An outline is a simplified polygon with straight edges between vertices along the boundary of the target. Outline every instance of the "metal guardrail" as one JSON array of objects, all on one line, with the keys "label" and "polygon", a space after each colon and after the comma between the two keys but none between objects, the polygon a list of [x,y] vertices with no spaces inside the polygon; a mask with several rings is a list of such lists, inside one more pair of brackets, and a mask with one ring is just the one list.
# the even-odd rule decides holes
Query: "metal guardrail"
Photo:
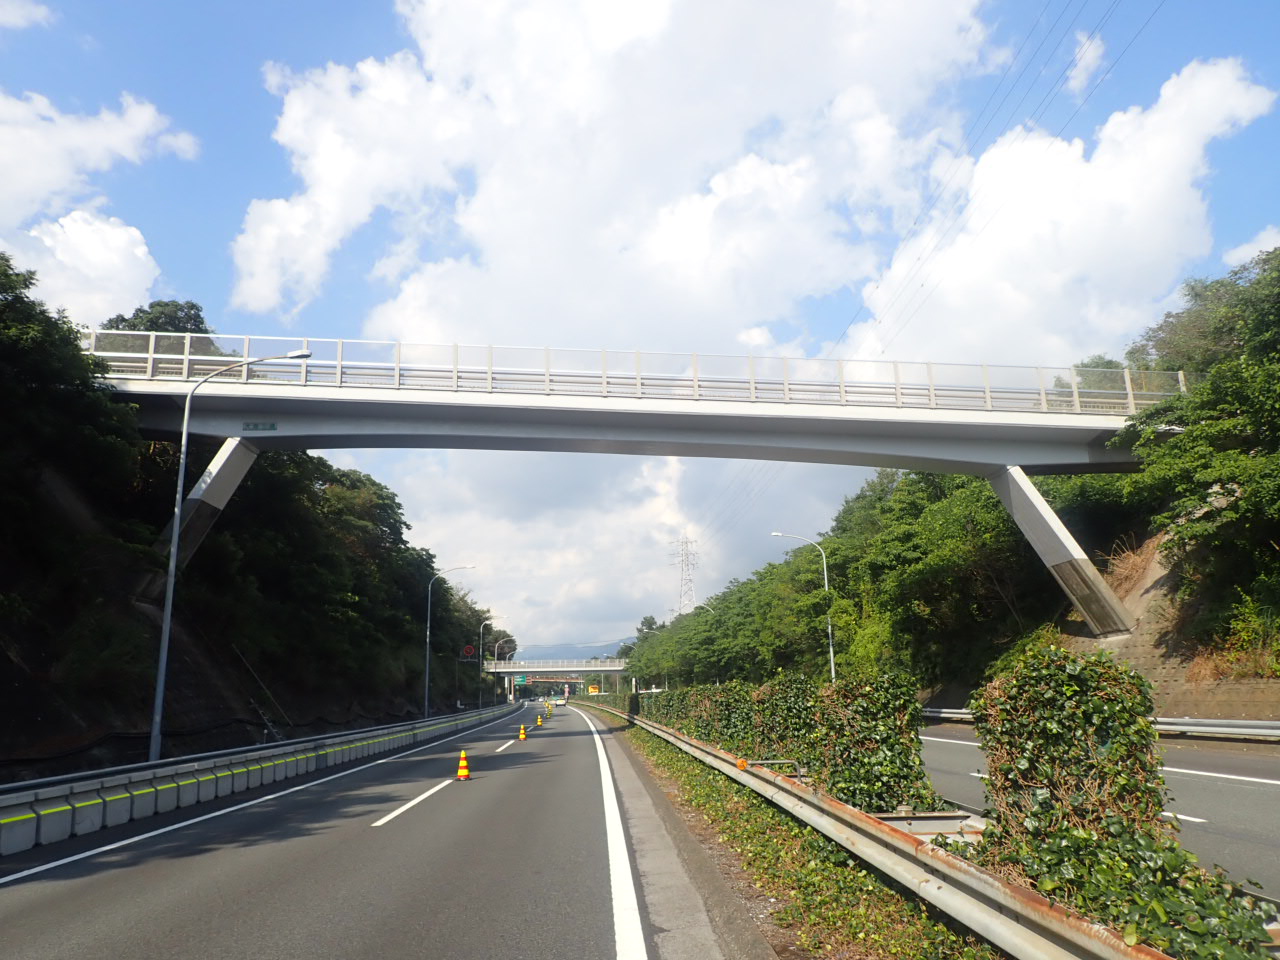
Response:
[{"label": "metal guardrail", "polygon": [[377,341],[155,333],[91,330],[84,333],[83,348],[106,361],[113,379],[196,380],[236,360],[309,349],[311,358],[248,365],[214,378],[242,382],[514,394],[795,403],[961,410],[1128,415],[1187,389],[1181,372],[836,359],[765,357],[468,345],[431,345]]},{"label": "metal guardrail", "polygon": [[589,705],[627,719],[772,801],[1014,957],[1027,960],[1168,960],[1167,955],[1145,945],[1127,945],[1120,933],[1074,916],[1031,890],[1012,885],[917,836],[830,797],[790,777],[761,766],[739,766],[739,758],[673,730],[599,704]]},{"label": "metal guardrail", "polygon": [[287,742],[248,750],[240,749],[85,772],[9,785],[0,792],[0,856],[14,853],[162,813],[366,757],[438,738],[441,734],[470,727],[518,708],[515,704],[459,715],[409,722]]},{"label": "metal guardrail", "polygon": [[[1272,740],[1280,740],[1280,722],[1244,720],[1153,717],[1157,732],[1179,734]],[[966,709],[924,708],[923,713],[928,718],[972,722],[972,713]]]}]

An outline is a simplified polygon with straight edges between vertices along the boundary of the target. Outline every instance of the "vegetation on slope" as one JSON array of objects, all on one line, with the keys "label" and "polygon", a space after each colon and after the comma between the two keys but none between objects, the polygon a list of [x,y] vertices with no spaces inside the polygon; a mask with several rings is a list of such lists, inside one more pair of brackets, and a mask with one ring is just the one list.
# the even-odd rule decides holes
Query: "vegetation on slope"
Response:
[{"label": "vegetation on slope", "polygon": [[[175,445],[141,439],[130,406],[114,401],[100,380],[100,361],[82,354],[77,327],[30,296],[34,275],[15,271],[9,257],[0,253],[0,401],[7,414],[0,422],[0,572],[0,650],[15,669],[4,671],[2,756],[28,755],[55,734],[60,750],[89,734],[146,728],[158,639],[154,618],[140,616],[132,599],[147,575],[163,570],[162,529],[171,517],[177,456]],[[421,710],[427,584],[437,571],[431,552],[406,543],[407,523],[395,494],[372,478],[305,453],[267,452],[263,453],[182,576],[177,590],[179,637],[190,634],[252,668],[257,699],[301,724],[323,715],[342,717],[356,708],[379,713]],[[432,698],[436,710],[478,697],[478,670],[455,668],[462,646],[473,641],[489,612],[441,580],[434,587]],[[105,328],[209,332],[197,304],[160,301],[105,323]],[[211,442],[192,442],[188,490],[217,447]]]}]

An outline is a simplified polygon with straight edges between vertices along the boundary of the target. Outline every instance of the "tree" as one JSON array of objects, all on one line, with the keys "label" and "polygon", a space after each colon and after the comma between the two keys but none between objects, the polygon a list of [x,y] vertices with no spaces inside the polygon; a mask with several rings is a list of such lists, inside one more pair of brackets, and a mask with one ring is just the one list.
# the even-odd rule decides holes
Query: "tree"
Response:
[{"label": "tree", "polygon": [[1200,330],[1207,314],[1234,353],[1215,362],[1191,390],[1137,416],[1118,442],[1131,442],[1145,469],[1129,481],[1141,492],[1158,495],[1169,505],[1155,520],[1167,529],[1166,548],[1192,579],[1201,579],[1208,594],[1217,596],[1219,613],[1236,587],[1280,610],[1280,248],[1262,254],[1224,279],[1197,286],[1197,297],[1183,314],[1168,315],[1145,340],[1163,344],[1162,336],[1185,326]]},{"label": "tree", "polygon": [[155,300],[146,307],[137,307],[128,318],[121,314],[115,315],[102,324],[102,330],[207,334],[216,333],[206,323],[201,305],[192,301],[173,301]]}]

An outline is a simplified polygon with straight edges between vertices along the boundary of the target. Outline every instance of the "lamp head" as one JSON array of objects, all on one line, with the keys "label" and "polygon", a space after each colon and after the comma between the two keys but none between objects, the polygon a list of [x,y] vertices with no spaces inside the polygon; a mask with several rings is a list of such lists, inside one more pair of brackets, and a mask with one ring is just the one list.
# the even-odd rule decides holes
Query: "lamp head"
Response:
[{"label": "lamp head", "polygon": [[785,535],[780,532],[774,531],[769,535],[777,537],[779,536],[783,536]]},{"label": "lamp head", "polygon": [[296,360],[301,359],[309,359],[312,355],[312,350],[295,350],[287,353],[286,355],[286,359]]}]

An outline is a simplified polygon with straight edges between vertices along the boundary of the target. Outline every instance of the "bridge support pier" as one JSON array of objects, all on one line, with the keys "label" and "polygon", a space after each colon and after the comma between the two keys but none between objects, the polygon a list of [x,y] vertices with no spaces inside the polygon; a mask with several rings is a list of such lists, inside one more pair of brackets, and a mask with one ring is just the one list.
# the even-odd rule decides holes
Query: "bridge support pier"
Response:
[{"label": "bridge support pier", "polygon": [[1087,556],[1019,466],[1008,466],[988,476],[989,481],[1016,523],[1096,636],[1103,637],[1130,632],[1136,621],[1099,573]]},{"label": "bridge support pier", "polygon": [[[183,568],[195,552],[227,504],[259,454],[258,448],[239,437],[227,438],[196,484],[184,499],[181,514],[181,527],[179,535],[178,567]],[[140,591],[140,599],[158,603],[164,588],[164,577],[159,574],[149,578]],[[171,520],[162,533],[157,547],[167,555],[173,525]]]}]

